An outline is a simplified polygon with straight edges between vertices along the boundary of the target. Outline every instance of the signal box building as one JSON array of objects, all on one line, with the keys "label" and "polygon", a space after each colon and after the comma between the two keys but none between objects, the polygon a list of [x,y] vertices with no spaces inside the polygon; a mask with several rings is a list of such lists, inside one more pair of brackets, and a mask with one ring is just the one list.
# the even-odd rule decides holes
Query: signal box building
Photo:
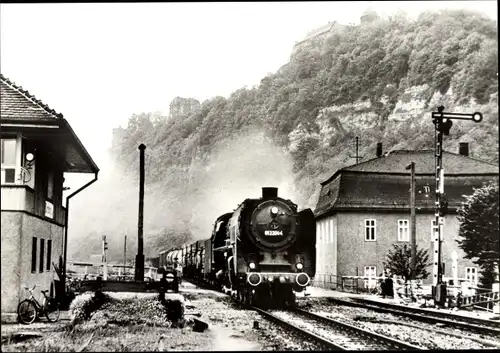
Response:
[{"label": "signal box building", "polygon": [[[435,223],[435,156],[432,150],[411,151],[399,150],[382,155],[381,146],[377,146],[377,158],[338,170],[332,177],[321,183],[321,191],[315,210],[317,230],[317,257],[315,282],[319,284],[323,283],[335,287],[335,283],[341,283],[341,276],[356,276],[375,277],[383,272],[387,254],[394,244],[407,244],[410,248],[410,172],[404,168],[415,161],[416,187],[416,242],[418,248],[428,249],[429,263],[433,262],[434,242],[437,230]],[[449,203],[449,210],[445,218],[442,247],[443,277],[467,278],[477,284],[479,268],[470,260],[464,259],[464,254],[457,244],[459,224],[456,214],[457,210],[465,200],[464,195],[471,195],[474,190],[493,179],[499,180],[498,166],[469,157],[468,144],[461,143],[459,153],[443,152],[443,163],[445,174],[445,196]],[[433,265],[428,268],[429,276],[423,284],[432,284],[433,276]]]},{"label": "signal box building", "polygon": [[14,317],[19,302],[27,297],[29,293],[23,288],[38,285],[34,292],[37,298],[42,298],[40,290],[49,290],[50,295],[55,296],[54,280],[59,280],[53,266],[61,266],[64,260],[65,230],[67,219],[66,209],[63,205],[63,193],[64,173],[93,173],[97,176],[98,168],[73,131],[69,124],[64,118],[32,95],[3,76],[0,76],[1,156],[1,303],[2,321]]}]

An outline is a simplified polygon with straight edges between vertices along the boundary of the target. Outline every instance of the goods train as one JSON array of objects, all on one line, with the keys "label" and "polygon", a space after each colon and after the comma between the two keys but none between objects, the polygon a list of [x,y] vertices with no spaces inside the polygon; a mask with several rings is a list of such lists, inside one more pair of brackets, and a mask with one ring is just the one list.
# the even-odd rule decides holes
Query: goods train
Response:
[{"label": "goods train", "polygon": [[291,201],[278,197],[278,188],[263,187],[261,198],[244,200],[233,212],[223,214],[216,219],[211,237],[205,240],[200,240],[181,248],[167,250],[161,253],[159,261],[160,266],[182,268],[182,276],[195,282],[208,284],[229,293],[241,301],[253,305],[268,304],[282,306],[293,306],[295,302],[295,293],[304,291],[315,271],[315,252],[316,230],[313,213],[309,208],[298,213],[297,206]]}]

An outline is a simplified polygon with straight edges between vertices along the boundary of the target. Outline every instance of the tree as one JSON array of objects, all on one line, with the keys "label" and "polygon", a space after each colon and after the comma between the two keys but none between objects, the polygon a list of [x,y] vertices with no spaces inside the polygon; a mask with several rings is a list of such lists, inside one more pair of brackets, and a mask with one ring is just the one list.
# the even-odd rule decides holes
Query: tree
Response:
[{"label": "tree", "polygon": [[472,259],[474,263],[480,266],[483,270],[483,276],[488,277],[488,272],[493,272],[495,267],[498,267],[500,259],[499,238],[499,188],[498,181],[492,181],[482,187],[475,190],[473,194],[466,197],[466,200],[458,211],[458,219],[460,223],[459,232],[459,239],[457,242],[466,255],[465,259]]},{"label": "tree", "polygon": [[481,268],[480,274],[479,281],[481,288],[488,289],[492,289],[494,283],[499,281],[495,268],[493,265],[486,265]]},{"label": "tree", "polygon": [[[389,250],[386,258],[387,262],[384,262],[384,268],[389,269],[392,273],[403,277],[406,282],[411,278],[411,247],[406,244],[393,244],[393,249]],[[418,249],[417,245],[416,254],[415,279],[424,279],[428,277],[430,273],[425,269],[432,264],[428,262],[429,258],[428,249]]]}]

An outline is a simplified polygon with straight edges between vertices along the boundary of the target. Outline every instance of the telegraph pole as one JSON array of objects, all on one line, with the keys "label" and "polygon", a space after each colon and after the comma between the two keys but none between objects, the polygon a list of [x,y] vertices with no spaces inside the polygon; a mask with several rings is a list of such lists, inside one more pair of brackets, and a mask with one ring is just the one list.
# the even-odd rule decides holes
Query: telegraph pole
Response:
[{"label": "telegraph pole", "polygon": [[444,217],[447,211],[448,205],[443,196],[444,192],[444,170],[442,162],[443,152],[442,147],[443,135],[449,135],[449,131],[453,124],[451,120],[471,120],[477,123],[483,120],[482,114],[478,112],[472,114],[454,113],[444,112],[444,106],[438,106],[438,112],[432,112],[433,122],[435,126],[435,163],[436,167],[435,176],[436,183],[435,196],[435,223],[437,227],[437,235],[434,240],[434,264],[433,287],[434,300],[436,305],[443,305],[446,298],[446,284],[442,283],[443,271],[441,257],[441,252],[443,237]]},{"label": "telegraph pole", "polygon": [[410,232],[411,240],[411,280],[415,280],[416,256],[416,215],[415,204],[416,188],[415,167],[415,163],[412,161],[407,167],[406,165],[406,170],[410,169],[411,173],[411,178],[410,186],[411,184],[410,193],[410,212],[411,234]]},{"label": "telegraph pole", "polygon": [[357,135],[355,138],[355,151],[356,155],[353,157],[354,156],[349,156],[349,158],[355,158],[356,160],[356,164],[358,164],[360,159],[364,158],[362,157],[364,156],[359,156],[358,152],[359,138]]},{"label": "telegraph pole", "polygon": [[126,269],[126,254],[127,238],[127,231],[124,238],[124,261],[123,274],[125,277]]},{"label": "telegraph pole", "polygon": [[103,271],[103,279],[106,280],[107,280],[108,271],[107,266],[107,250],[108,248],[106,239],[106,235],[103,235],[102,237],[103,249],[102,259]]}]

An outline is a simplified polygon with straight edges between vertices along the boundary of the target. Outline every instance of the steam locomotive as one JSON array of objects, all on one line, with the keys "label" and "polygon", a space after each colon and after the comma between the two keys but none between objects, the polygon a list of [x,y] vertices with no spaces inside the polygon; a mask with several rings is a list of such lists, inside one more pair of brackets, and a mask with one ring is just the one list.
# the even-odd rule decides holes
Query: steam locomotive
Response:
[{"label": "steam locomotive", "polygon": [[173,249],[160,254],[160,266],[181,266],[183,276],[195,282],[208,284],[229,293],[242,302],[254,305],[268,304],[282,306],[295,306],[295,293],[304,291],[315,272],[315,248],[316,230],[313,213],[309,208],[298,213],[297,206],[291,201],[278,197],[278,188],[263,187],[261,198],[244,200],[233,212],[223,214],[216,219],[211,237],[205,240],[201,240],[180,249]]}]

